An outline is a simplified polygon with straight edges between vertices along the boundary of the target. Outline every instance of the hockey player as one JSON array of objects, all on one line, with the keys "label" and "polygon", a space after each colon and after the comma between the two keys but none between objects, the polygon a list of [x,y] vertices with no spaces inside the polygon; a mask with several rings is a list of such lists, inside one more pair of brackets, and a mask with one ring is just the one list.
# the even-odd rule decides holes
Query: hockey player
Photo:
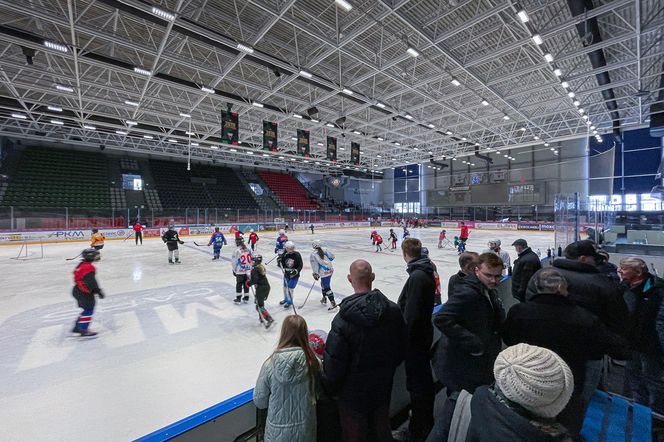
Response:
[{"label": "hockey player", "polygon": [[396,234],[392,228],[391,227],[390,232],[389,239],[391,243],[391,249],[393,249],[393,250],[397,248],[397,243],[398,239]]},{"label": "hockey player", "polygon": [[94,228],[90,231],[92,231],[91,240],[91,247],[97,250],[101,250],[104,246],[105,236],[95,228]]},{"label": "hockey player", "polygon": [[[243,302],[247,303],[249,300],[249,278],[252,267],[252,255],[250,250],[246,246],[243,239],[239,238],[235,239],[237,247],[232,256],[232,264],[233,274],[236,278],[236,297],[233,302],[237,304]],[[242,296],[242,292],[244,292],[244,296]]]},{"label": "hockey player", "polygon": [[430,259],[429,255],[429,251],[427,247],[421,247],[421,256],[429,258],[433,268],[433,272],[435,283],[434,306],[440,305],[442,303],[441,296],[441,280],[438,272],[437,271],[437,267],[435,263]]},{"label": "hockey player", "polygon": [[468,228],[462,220],[459,224],[460,224],[460,233],[458,239],[458,253],[460,254],[464,252],[465,251],[466,243],[469,237],[469,230]]},{"label": "hockey player", "polygon": [[331,251],[323,248],[321,242],[315,239],[312,243],[313,252],[310,256],[310,261],[313,274],[313,278],[317,281],[320,279],[321,283],[322,295],[321,303],[326,305],[328,300],[330,301],[330,306],[327,310],[334,310],[337,306],[330,284],[332,275],[334,271],[332,263],[335,257]]},{"label": "hockey player", "polygon": [[274,253],[278,255],[277,258],[277,263],[278,267],[282,268],[282,257],[284,253],[284,249],[285,245],[288,240],[288,238],[284,230],[279,230],[278,235],[276,241]]},{"label": "hockey player", "polygon": [[375,252],[381,252],[382,250],[382,246],[383,240],[381,235],[377,233],[374,235],[374,239],[376,248]]},{"label": "hockey player", "polygon": [[212,260],[218,260],[220,257],[220,253],[223,245],[228,245],[225,238],[219,227],[215,227],[215,229],[209,241],[208,246],[213,245],[213,255],[214,255]]},{"label": "hockey player", "polygon": [[314,231],[315,227],[313,223],[312,224],[311,223],[309,227],[311,231],[312,236],[314,233]]},{"label": "hockey player", "polygon": [[[167,230],[161,237],[163,242],[166,243],[168,250],[168,260],[169,264],[174,264],[172,263],[180,264],[179,255],[179,249],[178,244],[184,244],[184,241],[180,240],[179,236],[173,225],[169,225]],[[175,258],[175,260],[172,259]]]},{"label": "hockey player", "polygon": [[285,252],[282,257],[282,262],[284,277],[284,300],[279,303],[288,309],[293,303],[293,293],[295,288],[296,288],[303,265],[302,258],[299,252],[295,251],[295,244],[291,241],[287,241],[285,244]]},{"label": "hockey player", "polygon": [[438,248],[443,248],[443,243],[446,239],[446,231],[444,228],[440,233],[439,235]]},{"label": "hockey player", "polygon": [[89,248],[82,251],[82,259],[74,271],[74,279],[75,285],[72,292],[73,296],[77,301],[78,305],[83,311],[78,317],[72,332],[77,333],[82,337],[92,337],[98,334],[88,329],[91,322],[94,311],[95,303],[95,295],[98,295],[101,300],[105,297],[97,282],[95,277],[96,269],[92,262],[99,261],[100,253],[97,249]]},{"label": "hockey player", "polygon": [[142,246],[143,234],[144,233],[142,233],[144,229],[143,224],[142,226],[138,220],[135,223],[132,228],[135,233],[135,244],[138,245],[140,239],[140,242]]},{"label": "hockey player", "polygon": [[250,230],[249,238],[249,242],[252,253],[256,250],[256,243],[260,240],[256,232],[255,234],[254,228]]},{"label": "hockey player", "polygon": [[501,240],[497,239],[488,241],[488,245],[489,249],[483,252],[491,252],[496,254],[500,257],[503,262],[503,274],[507,274],[511,265],[511,259],[509,253],[501,249]]},{"label": "hockey player", "polygon": [[375,236],[378,235],[378,234],[376,230],[372,230],[371,233],[370,238],[372,241],[372,246],[375,246],[376,243]]},{"label": "hockey player", "polygon": [[404,225],[403,228],[403,234],[402,239],[405,239],[410,237],[410,234],[408,229],[406,225]]},{"label": "hockey player", "polygon": [[270,327],[274,321],[274,320],[265,308],[264,303],[268,297],[270,290],[270,286],[266,275],[266,271],[265,267],[262,263],[262,257],[259,253],[252,256],[253,267],[250,274],[249,285],[255,287],[254,298],[255,296],[256,309],[259,315],[259,318],[264,325],[266,329]]}]

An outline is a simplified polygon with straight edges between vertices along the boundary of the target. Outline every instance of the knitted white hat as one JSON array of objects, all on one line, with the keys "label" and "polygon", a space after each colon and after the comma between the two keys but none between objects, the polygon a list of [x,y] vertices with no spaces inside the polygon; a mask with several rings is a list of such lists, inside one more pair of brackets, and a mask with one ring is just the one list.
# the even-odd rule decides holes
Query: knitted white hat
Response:
[{"label": "knitted white hat", "polygon": [[506,398],[520,405],[537,416],[554,418],[564,409],[572,394],[574,387],[573,375],[567,364],[553,351],[543,348],[522,343],[505,349],[498,356],[494,365],[494,375],[497,385]]}]

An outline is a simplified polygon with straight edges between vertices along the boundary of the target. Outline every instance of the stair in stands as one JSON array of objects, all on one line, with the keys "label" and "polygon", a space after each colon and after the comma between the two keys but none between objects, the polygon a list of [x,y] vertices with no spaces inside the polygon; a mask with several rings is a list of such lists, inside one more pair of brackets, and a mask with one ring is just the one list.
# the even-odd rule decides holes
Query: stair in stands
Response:
[{"label": "stair in stands", "polygon": [[[241,171],[237,174],[239,178],[245,185],[245,187],[250,189],[252,197],[254,198],[262,210],[267,211],[274,211],[283,210],[283,208],[278,205],[270,194],[272,194],[268,187],[260,178],[256,173],[248,169],[241,169]],[[250,183],[259,185],[263,190],[263,195],[258,195],[251,190]]]},{"label": "stair in stands", "polygon": [[297,210],[320,210],[320,205],[316,202],[314,197],[310,195],[306,188],[292,175],[268,171],[257,172],[260,177],[278,197],[285,206]]}]

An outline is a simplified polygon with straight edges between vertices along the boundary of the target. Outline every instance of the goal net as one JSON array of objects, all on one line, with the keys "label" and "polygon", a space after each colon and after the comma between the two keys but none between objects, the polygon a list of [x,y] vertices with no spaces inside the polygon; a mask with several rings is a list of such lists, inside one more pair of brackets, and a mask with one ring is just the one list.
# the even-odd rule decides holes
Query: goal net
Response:
[{"label": "goal net", "polygon": [[23,261],[37,259],[44,259],[43,244],[42,240],[39,240],[39,243],[23,241],[17,255],[15,257],[9,258],[11,259]]}]

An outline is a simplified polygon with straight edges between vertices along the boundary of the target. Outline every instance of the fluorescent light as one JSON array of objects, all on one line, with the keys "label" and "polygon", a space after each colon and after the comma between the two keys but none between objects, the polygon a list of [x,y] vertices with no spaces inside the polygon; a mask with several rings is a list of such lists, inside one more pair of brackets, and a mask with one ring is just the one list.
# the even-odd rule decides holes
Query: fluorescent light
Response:
[{"label": "fluorescent light", "polygon": [[344,0],[335,0],[336,5],[342,9],[346,12],[349,12],[352,8],[353,7],[348,1]]},{"label": "fluorescent light", "polygon": [[190,136],[194,136],[196,134],[193,132],[189,131],[185,131],[185,134]]},{"label": "fluorescent light", "polygon": [[554,70],[554,74],[559,77],[562,76],[562,72],[561,69],[557,68],[555,69]]},{"label": "fluorescent light", "polygon": [[386,106],[386,105],[380,102],[378,102],[377,101],[376,106],[380,108],[385,108]]},{"label": "fluorescent light", "polygon": [[245,152],[249,155],[254,155],[254,152],[250,151]]},{"label": "fluorescent light", "polygon": [[282,160],[285,158],[282,156],[280,156],[277,158]]},{"label": "fluorescent light", "polygon": [[84,125],[83,128],[89,130],[96,130],[96,127],[91,125]]},{"label": "fluorescent light", "polygon": [[571,91],[567,93],[568,97],[573,98],[575,97],[575,93]]},{"label": "fluorescent light", "polygon": [[193,142],[189,144],[194,147],[198,147],[199,145],[199,143]]},{"label": "fluorescent light", "polygon": [[345,148],[343,147],[339,147],[339,150],[344,151],[345,151]]},{"label": "fluorescent light", "polygon": [[452,158],[453,161],[457,161],[457,158]]},{"label": "fluorescent light", "polygon": [[262,155],[263,157],[267,157],[270,156],[266,153],[263,153]]},{"label": "fluorescent light", "polygon": [[139,74],[141,75],[150,76],[152,75],[152,71],[137,67],[134,67],[134,72]]},{"label": "fluorescent light", "polygon": [[535,44],[539,45],[543,44],[543,40],[542,37],[538,34],[534,34],[536,35],[533,35],[532,39]]},{"label": "fluorescent light", "polygon": [[137,107],[139,104],[136,102],[128,100],[125,100],[124,103],[128,105]]},{"label": "fluorescent light", "polygon": [[311,121],[315,123],[319,123],[321,121],[319,120],[314,118],[310,118],[310,122]]},{"label": "fluorescent light", "polygon": [[489,102],[485,100],[482,100],[481,103],[483,106],[488,106],[489,104]]},{"label": "fluorescent light", "polygon": [[125,121],[126,125],[130,126],[134,126],[138,125],[138,122],[131,120],[127,120]]},{"label": "fluorescent light", "polygon": [[167,141],[170,143],[177,143],[177,140],[175,139],[168,139]]},{"label": "fluorescent light", "polygon": [[456,78],[452,78],[451,83],[452,85],[457,86],[457,87],[461,85],[461,84]]},{"label": "fluorescent light", "polygon": [[554,59],[551,53],[545,53],[544,56],[545,60],[550,63],[552,63]]},{"label": "fluorescent light", "polygon": [[467,138],[466,137],[462,137],[461,140],[463,141],[467,141]]},{"label": "fluorescent light", "polygon": [[503,156],[506,158],[508,158],[508,155],[506,154]]},{"label": "fluorescent light", "polygon": [[68,48],[67,46],[63,44],[50,41],[44,41],[44,46],[48,47],[47,48],[55,50],[60,52],[64,52],[64,53],[68,52]]},{"label": "fluorescent light", "polygon": [[179,115],[184,118],[191,118],[191,115],[187,113],[180,112]]},{"label": "fluorescent light", "polygon": [[431,129],[436,128],[434,127],[436,126],[431,123],[430,122],[427,126],[430,128],[433,128]]},{"label": "fluorescent light", "polygon": [[384,138],[381,137],[377,137],[377,140],[380,141],[384,141]]},{"label": "fluorescent light", "polygon": [[417,57],[420,55],[419,52],[415,49],[409,46],[406,52],[413,57]]},{"label": "fluorescent light", "polygon": [[562,81],[561,84],[562,87],[566,89],[569,88],[569,83],[566,81]]},{"label": "fluorescent light", "polygon": [[201,86],[201,91],[205,92],[206,93],[214,94],[216,93],[215,89],[208,87],[204,86]]},{"label": "fluorescent light", "polygon": [[322,142],[318,142],[317,145],[319,146],[323,146],[323,143]]},{"label": "fluorescent light", "polygon": [[150,140],[154,138],[153,136],[149,135],[143,135],[143,138],[146,139],[150,139]]},{"label": "fluorescent light", "polygon": [[582,119],[587,120],[588,120],[589,116],[588,118],[588,115],[584,115],[583,114]]},{"label": "fluorescent light", "polygon": [[450,136],[454,134],[452,132],[448,130],[447,132],[446,130],[446,135]]},{"label": "fluorescent light", "polygon": [[27,119],[27,116],[23,114],[18,113],[15,113],[11,114],[12,117],[18,119]]},{"label": "fluorescent light", "polygon": [[219,146],[215,145],[210,145],[210,149],[218,150],[219,148]]},{"label": "fluorescent light", "polygon": [[402,145],[398,142],[394,142],[394,143],[396,146],[400,146]]},{"label": "fluorescent light", "polygon": [[525,127],[521,127],[520,126],[519,131],[525,132],[526,130],[526,128]]},{"label": "fluorescent light", "polygon": [[259,108],[263,108],[264,106],[263,104],[259,102],[254,101],[253,100],[252,105]]},{"label": "fluorescent light", "polygon": [[592,126],[591,124],[590,129],[594,131],[596,128],[593,124]]},{"label": "fluorescent light", "polygon": [[64,122],[60,120],[50,120],[50,123],[57,125],[64,125]]},{"label": "fluorescent light", "polygon": [[61,91],[68,92],[73,92],[74,90],[74,89],[68,86],[60,85],[55,85],[56,89]]},{"label": "fluorescent light", "polygon": [[331,123],[327,123],[326,126],[332,128],[336,127]]},{"label": "fluorescent light", "polygon": [[536,135],[532,138],[534,138],[534,140],[539,140],[540,138],[540,137]]},{"label": "fluorescent light", "polygon": [[518,11],[517,14],[522,23],[526,23],[530,20],[529,19],[527,12],[523,9],[522,9]]},{"label": "fluorescent light", "polygon": [[573,102],[574,106],[578,107],[581,104],[579,100],[574,100]]},{"label": "fluorescent light", "polygon": [[413,150],[418,151],[419,151],[419,148],[415,147],[414,146]]},{"label": "fluorescent light", "polygon": [[586,111],[582,108],[579,108],[578,111],[581,115],[582,114]]},{"label": "fluorescent light", "polygon": [[545,147],[548,147],[549,145],[548,141],[547,143],[546,141],[544,144]]},{"label": "fluorescent light", "polygon": [[127,135],[128,133],[126,131],[116,130],[115,133],[121,135]]},{"label": "fluorescent light", "polygon": [[254,49],[250,46],[240,43],[237,44],[237,49],[244,52],[249,54],[253,54],[254,53]]},{"label": "fluorescent light", "polygon": [[293,141],[297,141],[297,137],[291,137],[292,142]]},{"label": "fluorescent light", "polygon": [[237,150],[233,148],[231,148],[230,151],[231,152],[235,153],[236,151],[237,153]]},{"label": "fluorescent light", "polygon": [[357,135],[361,135],[361,132],[357,131],[358,130],[354,130],[351,132]]},{"label": "fluorescent light", "polygon": [[152,7],[152,13],[157,16],[166,20],[170,21],[174,21],[175,19],[175,15],[156,7]]},{"label": "fluorescent light", "polygon": [[296,118],[301,119],[303,118],[302,115],[296,113],[295,112],[292,116]]},{"label": "fluorescent light", "polygon": [[551,149],[550,147],[550,151],[554,151],[554,153],[556,149],[552,147]]},{"label": "fluorescent light", "polygon": [[507,115],[504,115],[503,118],[504,120],[508,120],[511,118]]},{"label": "fluorescent light", "polygon": [[312,74],[309,72],[304,70],[300,70],[299,74],[304,77],[309,79],[312,78]]},{"label": "fluorescent light", "polygon": [[58,112],[62,112],[62,108],[57,106],[48,106],[47,109],[51,111]]},{"label": "fluorescent light", "polygon": [[343,94],[352,95],[355,93],[352,90],[346,88],[342,89]]},{"label": "fluorescent light", "polygon": [[294,158],[289,159],[294,162],[297,160]]},{"label": "fluorescent light", "polygon": [[413,116],[409,114],[406,114],[405,117],[406,119],[411,120],[413,119]]}]

